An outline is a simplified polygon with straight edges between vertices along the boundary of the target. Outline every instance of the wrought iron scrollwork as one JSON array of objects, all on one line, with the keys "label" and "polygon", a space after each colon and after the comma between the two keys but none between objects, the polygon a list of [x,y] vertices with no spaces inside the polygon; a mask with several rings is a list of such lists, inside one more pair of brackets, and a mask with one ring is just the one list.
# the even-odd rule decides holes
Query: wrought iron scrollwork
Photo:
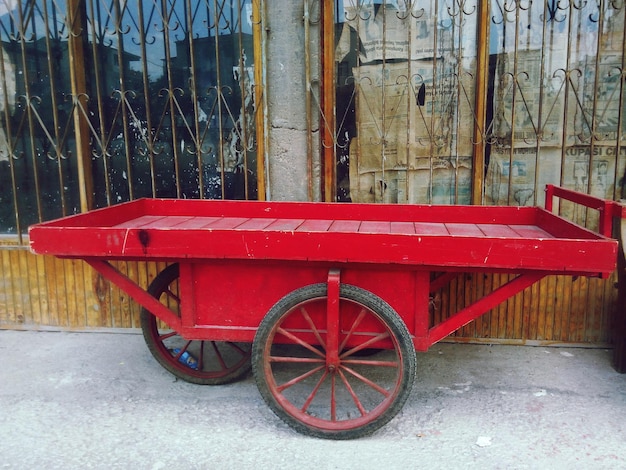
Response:
[{"label": "wrought iron scrollwork", "polygon": [[499,25],[505,22],[514,22],[515,18],[512,14],[523,11],[528,11],[532,4],[532,0],[497,0],[493,3],[497,8],[500,18],[496,16],[492,16],[492,21],[495,25]]}]

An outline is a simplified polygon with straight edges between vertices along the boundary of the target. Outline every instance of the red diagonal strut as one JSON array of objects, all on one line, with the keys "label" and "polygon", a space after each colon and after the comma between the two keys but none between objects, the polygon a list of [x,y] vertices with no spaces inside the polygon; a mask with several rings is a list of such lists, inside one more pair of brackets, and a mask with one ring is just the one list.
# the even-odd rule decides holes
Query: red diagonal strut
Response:
[{"label": "red diagonal strut", "polygon": [[106,261],[94,258],[86,258],[85,261],[93,268],[128,294],[133,299],[171,327],[174,330],[181,331],[181,322],[180,318],[158,300],[137,284]]},{"label": "red diagonal strut", "polygon": [[425,350],[431,345],[439,341],[467,324],[506,300],[543,278],[547,274],[538,272],[522,274],[484,297],[458,312],[454,315],[430,329],[425,344],[416,337],[416,347],[420,350]]}]

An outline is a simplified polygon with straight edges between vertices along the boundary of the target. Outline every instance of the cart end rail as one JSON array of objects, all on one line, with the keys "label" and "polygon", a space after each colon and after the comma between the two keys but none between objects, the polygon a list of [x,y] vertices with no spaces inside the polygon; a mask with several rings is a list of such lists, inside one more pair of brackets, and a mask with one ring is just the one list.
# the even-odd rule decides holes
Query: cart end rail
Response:
[{"label": "cart end rail", "polygon": [[550,184],[546,185],[545,209],[551,213],[553,210],[553,203],[554,197],[567,200],[586,207],[599,211],[599,233],[608,238],[612,238],[613,230],[613,218],[626,218],[626,207],[616,201],[604,199]]}]

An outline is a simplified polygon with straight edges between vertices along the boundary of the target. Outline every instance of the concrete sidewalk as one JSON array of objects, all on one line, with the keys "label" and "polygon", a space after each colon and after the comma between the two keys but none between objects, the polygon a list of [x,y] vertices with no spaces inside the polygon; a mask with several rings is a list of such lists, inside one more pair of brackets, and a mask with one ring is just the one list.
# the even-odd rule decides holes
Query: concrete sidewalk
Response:
[{"label": "concrete sidewalk", "polygon": [[626,468],[626,377],[612,370],[610,351],[593,349],[437,344],[427,353],[418,355],[418,374],[411,398],[397,417],[372,436],[354,441],[324,441],[296,434],[272,414],[259,395],[252,377],[228,386],[204,387],[177,381],[151,358],[140,334],[24,332],[0,330],[0,468],[23,469],[223,469],[290,469],[403,468],[609,469]]}]

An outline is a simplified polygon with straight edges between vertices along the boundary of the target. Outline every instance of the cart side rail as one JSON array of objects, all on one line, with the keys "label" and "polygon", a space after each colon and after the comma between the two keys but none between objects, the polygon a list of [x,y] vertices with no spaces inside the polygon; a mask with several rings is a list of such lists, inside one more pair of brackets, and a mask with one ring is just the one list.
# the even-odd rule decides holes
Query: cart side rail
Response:
[{"label": "cart side rail", "polygon": [[612,238],[613,222],[613,217],[626,218],[626,208],[616,201],[604,199],[564,188],[550,184],[546,185],[545,209],[551,213],[553,210],[553,200],[555,196],[595,210],[599,210],[599,231],[604,237]]}]

